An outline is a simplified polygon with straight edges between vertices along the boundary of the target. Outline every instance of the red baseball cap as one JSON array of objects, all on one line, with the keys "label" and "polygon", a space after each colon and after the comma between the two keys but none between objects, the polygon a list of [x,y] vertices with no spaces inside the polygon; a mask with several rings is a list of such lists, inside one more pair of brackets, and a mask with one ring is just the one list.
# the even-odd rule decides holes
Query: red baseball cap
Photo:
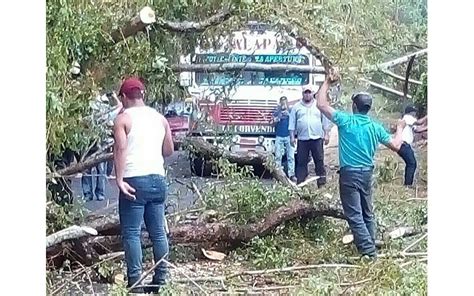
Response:
[{"label": "red baseball cap", "polygon": [[145,86],[144,85],[140,79],[136,77],[132,77],[125,79],[122,83],[122,84],[120,88],[119,95],[120,95],[126,94],[128,97],[132,90],[139,89],[137,90],[143,91],[145,90]]}]

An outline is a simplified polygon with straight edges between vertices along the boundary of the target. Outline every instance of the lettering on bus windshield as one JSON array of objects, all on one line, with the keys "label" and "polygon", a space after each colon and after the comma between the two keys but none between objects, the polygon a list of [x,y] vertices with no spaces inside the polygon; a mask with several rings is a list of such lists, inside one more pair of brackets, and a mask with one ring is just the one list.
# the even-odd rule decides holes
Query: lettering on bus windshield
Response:
[{"label": "lettering on bus windshield", "polygon": [[[255,85],[278,86],[301,86],[309,83],[309,73],[277,71],[243,71],[238,73],[206,72],[196,72],[196,84],[203,86],[224,86],[233,84],[238,85]],[[225,63],[248,63],[271,64],[309,65],[309,58],[304,55],[263,55],[221,54],[199,54],[195,56],[195,64],[202,64]]]},{"label": "lettering on bus windshield", "polygon": [[257,55],[230,54],[197,54],[195,57],[195,63],[198,64],[228,63],[249,63],[272,64],[281,64],[304,65],[309,65],[309,58],[304,55],[265,55],[261,54]]}]

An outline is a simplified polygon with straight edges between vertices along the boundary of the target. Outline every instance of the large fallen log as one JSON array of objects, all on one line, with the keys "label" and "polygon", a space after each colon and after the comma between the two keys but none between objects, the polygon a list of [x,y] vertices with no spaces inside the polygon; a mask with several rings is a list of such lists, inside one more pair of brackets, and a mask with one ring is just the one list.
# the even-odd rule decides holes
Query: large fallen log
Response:
[{"label": "large fallen log", "polygon": [[[239,225],[223,223],[202,223],[182,225],[177,225],[170,227],[170,237],[172,245],[187,244],[216,245],[230,249],[240,246],[244,243],[248,242],[256,236],[264,236],[268,234],[280,225],[288,221],[301,218],[313,218],[323,216],[327,216],[341,219],[345,219],[341,208],[340,208],[338,199],[331,199],[324,198],[314,203],[298,199],[294,199],[287,204],[276,209],[256,223],[244,225]],[[84,258],[81,263],[86,264],[90,264],[94,261],[90,258],[99,258],[99,255],[122,250],[119,219],[118,214],[114,213],[106,216],[90,216],[83,226],[96,228],[98,236],[91,237],[77,241],[72,241],[75,247],[79,244],[82,250],[89,250],[95,256],[86,256],[82,253],[80,258]],[[61,250],[65,248],[64,244],[72,245],[67,239],[61,240],[57,240],[55,245],[48,244],[47,253],[47,258],[62,256],[67,256]],[[151,242],[147,233],[144,231],[142,235],[142,243],[145,248],[151,246]],[[73,259],[78,259],[77,253]]]}]

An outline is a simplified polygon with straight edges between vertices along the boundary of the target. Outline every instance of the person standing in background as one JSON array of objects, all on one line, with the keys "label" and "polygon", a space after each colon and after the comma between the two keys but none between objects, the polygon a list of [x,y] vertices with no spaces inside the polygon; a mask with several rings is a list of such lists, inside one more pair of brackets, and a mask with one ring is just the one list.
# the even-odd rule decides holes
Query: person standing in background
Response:
[{"label": "person standing in background", "polygon": [[[113,142],[112,137],[112,133],[113,121],[116,117],[122,108],[122,104],[113,93],[108,93],[101,96],[97,96],[95,100],[91,103],[92,115],[89,119],[100,129],[105,129],[106,132],[99,138],[88,152],[87,151],[86,157],[91,155],[99,150],[103,149],[103,146],[109,145]],[[87,169],[83,173],[81,180],[84,199],[87,201],[92,201],[95,196],[98,201],[102,201],[105,200],[105,191],[108,172],[108,162],[99,163],[95,168],[95,175],[92,174],[92,168]],[[95,191],[93,187],[94,179],[95,181]],[[110,99],[114,100],[113,104],[110,103]],[[111,148],[107,150],[111,151]]]},{"label": "person standing in background", "polygon": [[297,185],[306,180],[308,173],[309,154],[311,153],[315,166],[315,171],[318,178],[317,181],[318,188],[326,184],[326,173],[324,161],[324,150],[323,146],[329,143],[331,125],[329,120],[324,116],[316,106],[316,102],[314,98],[315,92],[312,85],[303,86],[303,96],[302,100],[295,104],[292,108],[290,113],[289,122],[290,139],[293,147],[297,144],[297,160],[296,171]]},{"label": "person standing in background", "polygon": [[402,138],[403,142],[398,152],[399,156],[405,161],[404,186],[412,186],[413,184],[415,172],[417,167],[417,163],[414,151],[412,145],[414,141],[414,125],[416,124],[417,120],[416,116],[417,110],[414,106],[407,106],[404,111],[403,119],[405,121],[406,125],[402,133]]},{"label": "person standing in background", "polygon": [[275,141],[275,154],[276,162],[279,167],[282,167],[282,158],[285,152],[287,159],[288,175],[289,179],[293,182],[297,182],[295,175],[295,160],[294,158],[295,150],[290,140],[289,123],[289,117],[288,102],[287,98],[284,96],[280,98],[279,105],[273,114],[272,120],[275,125],[275,132],[276,136]]}]

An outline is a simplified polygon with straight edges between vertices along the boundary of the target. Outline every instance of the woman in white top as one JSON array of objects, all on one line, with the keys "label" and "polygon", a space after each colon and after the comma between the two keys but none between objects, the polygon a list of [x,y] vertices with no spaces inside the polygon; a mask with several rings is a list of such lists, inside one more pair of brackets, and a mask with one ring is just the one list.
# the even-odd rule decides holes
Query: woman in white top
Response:
[{"label": "woman in white top", "polygon": [[[169,253],[169,249],[165,225],[164,207],[167,193],[167,186],[164,165],[164,157],[170,156],[174,150],[170,127],[165,117],[152,108],[145,105],[144,100],[145,87],[138,78],[128,78],[123,83],[120,90],[119,96],[123,104],[124,110],[117,117],[114,124],[114,156],[117,184],[120,190],[119,201],[119,213],[121,230],[127,268],[128,287],[136,285],[142,273],[141,225],[143,220],[153,244],[154,261],[157,262]],[[156,269],[151,283],[156,287],[146,291],[139,287],[132,289],[132,293],[158,292],[159,286],[164,286],[167,271],[166,265],[163,261]]]},{"label": "woman in white top", "polygon": [[404,161],[406,165],[405,169],[404,182],[404,186],[409,186],[413,185],[414,177],[417,166],[417,162],[415,156],[412,146],[414,139],[414,126],[417,120],[416,116],[417,110],[414,106],[407,106],[405,109],[404,114],[402,119],[407,123],[402,133],[403,142],[398,152]]}]

